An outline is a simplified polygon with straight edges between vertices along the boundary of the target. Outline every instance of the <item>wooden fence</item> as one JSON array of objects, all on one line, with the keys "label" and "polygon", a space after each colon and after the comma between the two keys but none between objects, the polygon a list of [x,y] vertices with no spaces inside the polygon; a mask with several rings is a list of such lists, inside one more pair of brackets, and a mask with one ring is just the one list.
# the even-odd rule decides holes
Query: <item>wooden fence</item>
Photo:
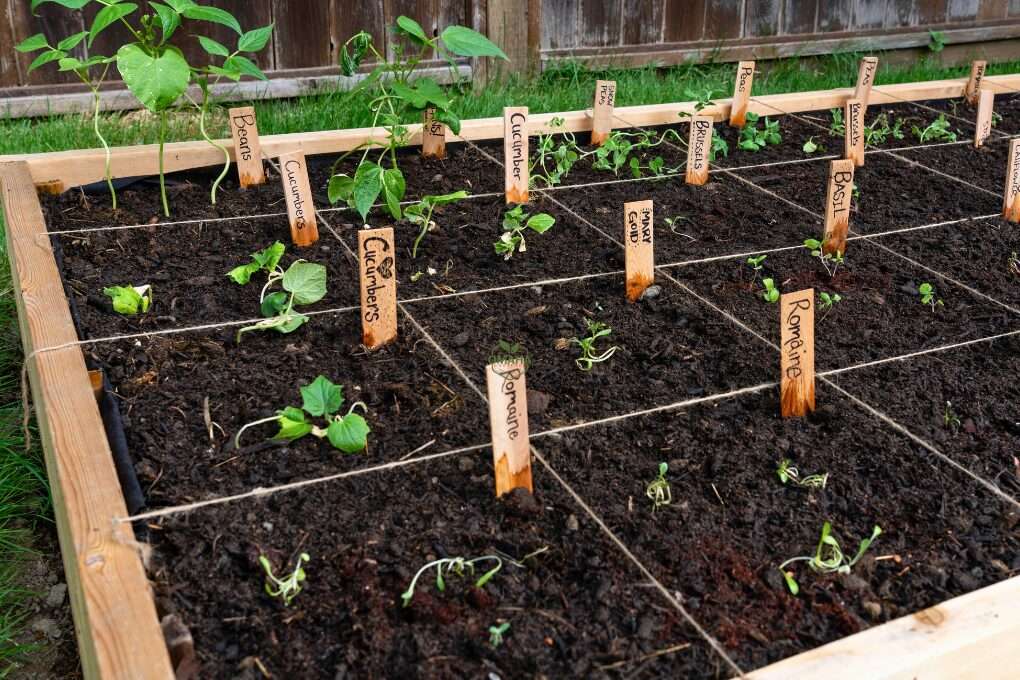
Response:
[{"label": "wooden fence", "polygon": [[[366,30],[387,41],[391,39],[383,29],[402,13],[414,17],[430,32],[456,22],[489,34],[514,59],[514,70],[533,68],[552,59],[571,57],[596,62],[629,65],[697,60],[813,54],[850,48],[874,49],[924,45],[930,29],[945,31],[948,42],[971,42],[1020,37],[1020,0],[204,0],[238,14],[246,28],[276,22],[275,35],[269,47],[257,57],[260,65],[275,78],[335,74],[339,46],[356,31]],[[100,5],[89,5],[82,16],[50,2],[40,6],[33,17],[29,0],[0,0],[0,98],[68,91],[74,75],[58,73],[52,64],[28,74],[31,56],[14,52],[12,45],[39,31],[53,40],[83,30]],[[115,26],[101,36],[90,52],[109,54],[127,37]],[[227,42],[229,29],[209,24],[207,35]],[[181,46],[191,55],[199,50],[194,39],[180,35]],[[83,43],[77,50],[82,57],[87,49]]]}]

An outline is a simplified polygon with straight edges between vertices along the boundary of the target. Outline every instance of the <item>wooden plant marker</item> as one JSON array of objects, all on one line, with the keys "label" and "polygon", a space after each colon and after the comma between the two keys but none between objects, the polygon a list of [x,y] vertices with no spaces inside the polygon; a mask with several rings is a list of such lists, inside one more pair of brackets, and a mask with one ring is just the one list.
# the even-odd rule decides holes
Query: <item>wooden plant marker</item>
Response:
[{"label": "wooden plant marker", "polygon": [[422,143],[422,155],[427,158],[445,159],[446,155],[446,126],[441,122],[434,119],[435,109],[430,107],[425,110],[423,114]]},{"label": "wooden plant marker", "polygon": [[732,102],[729,122],[730,126],[741,128],[745,125],[749,100],[752,89],[755,61],[740,61],[737,67],[735,87]]},{"label": "wooden plant marker", "polygon": [[852,160],[857,167],[863,166],[865,157],[864,150],[864,142],[865,106],[860,100],[851,99],[846,102],[844,111],[845,143],[845,151],[844,158]]},{"label": "wooden plant marker", "polygon": [[1013,139],[1010,143],[1009,149],[1003,209],[1003,217],[1012,223],[1020,222],[1020,139]]},{"label": "wooden plant marker", "polygon": [[979,93],[978,100],[974,146],[976,148],[981,147],[990,135],[992,127],[992,122],[994,106],[994,93],[990,90],[983,90]]},{"label": "wooden plant marker", "polygon": [[711,147],[713,130],[713,118],[705,116],[693,116],[690,123],[689,144],[686,171],[686,184],[703,185],[709,180],[709,163],[708,158]]},{"label": "wooden plant marker", "polygon": [[635,302],[654,281],[653,216],[653,200],[624,203],[624,229],[626,284],[626,294],[629,301]]},{"label": "wooden plant marker", "polygon": [[870,95],[877,71],[878,61],[878,57],[863,57],[860,63],[857,82],[853,98],[861,102],[865,113],[870,101]]},{"label": "wooden plant marker", "polygon": [[845,251],[853,187],[854,171],[855,167],[853,160],[849,159],[831,161],[826,202],[823,242],[823,254],[830,254],[842,253]]},{"label": "wooden plant marker", "polygon": [[528,107],[505,107],[504,112],[504,144],[505,190],[507,204],[523,204],[529,201],[529,170]]},{"label": "wooden plant marker", "polygon": [[526,369],[522,358],[511,361],[489,364],[486,370],[493,457],[497,498],[520,486],[533,493],[525,375]]},{"label": "wooden plant marker", "polygon": [[982,81],[984,77],[987,65],[987,61],[983,60],[975,60],[972,63],[969,79],[964,92],[965,97],[970,104],[974,105],[979,103],[979,95],[981,91]]},{"label": "wooden plant marker", "polygon": [[597,80],[592,112],[592,123],[591,144],[599,146],[604,143],[613,129],[613,122],[616,88],[616,81]]},{"label": "wooden plant marker", "polygon": [[230,108],[228,112],[231,133],[234,144],[235,158],[239,179],[240,186],[244,188],[265,183],[266,179],[262,159],[262,149],[257,124],[255,111],[253,107]]},{"label": "wooden plant marker", "polygon": [[292,240],[295,245],[302,247],[311,245],[318,240],[318,233],[313,199],[310,187],[305,156],[302,152],[297,151],[279,155],[282,184],[288,212]]},{"label": "wooden plant marker", "polygon": [[803,416],[815,409],[814,330],[814,289],[807,289],[780,296],[781,323],[781,417]]},{"label": "wooden plant marker", "polygon": [[397,337],[397,307],[395,253],[393,229],[388,227],[376,229],[363,229],[358,232],[358,254],[360,277],[360,292],[363,344],[370,350],[386,345]]}]

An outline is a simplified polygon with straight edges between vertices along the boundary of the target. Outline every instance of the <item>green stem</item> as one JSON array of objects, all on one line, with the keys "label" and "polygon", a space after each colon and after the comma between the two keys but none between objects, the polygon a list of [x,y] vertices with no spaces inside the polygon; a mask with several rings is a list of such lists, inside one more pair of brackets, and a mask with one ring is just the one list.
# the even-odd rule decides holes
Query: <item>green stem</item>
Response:
[{"label": "green stem", "polygon": [[94,108],[93,125],[95,134],[103,146],[105,153],[105,175],[112,201],[112,207],[115,212],[117,209],[117,195],[112,181],[111,162],[111,150],[107,142],[101,132],[99,123],[100,119],[100,108],[101,100],[98,88],[93,90],[94,100]]},{"label": "green stem", "polygon": [[209,144],[218,149],[224,154],[225,162],[223,169],[213,184],[211,192],[211,201],[212,205],[216,205],[216,196],[220,184],[228,174],[231,162],[229,152],[226,147],[219,144],[210,137],[206,129],[205,123],[208,107],[208,101],[209,97],[207,89],[203,89],[203,97],[201,106],[200,123],[200,131],[203,137]]},{"label": "green stem", "polygon": [[170,216],[166,190],[164,164],[164,154],[166,130],[166,111],[160,111],[159,142],[159,169],[160,189],[163,208],[165,217]]}]

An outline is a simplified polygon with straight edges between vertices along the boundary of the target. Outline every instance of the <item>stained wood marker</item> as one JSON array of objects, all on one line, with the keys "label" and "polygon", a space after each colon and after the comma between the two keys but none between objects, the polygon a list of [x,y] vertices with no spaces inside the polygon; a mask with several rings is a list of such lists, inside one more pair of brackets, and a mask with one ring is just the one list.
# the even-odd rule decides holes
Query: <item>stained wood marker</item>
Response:
[{"label": "stained wood marker", "polygon": [[844,111],[845,145],[845,151],[844,158],[853,161],[854,165],[858,167],[863,166],[865,157],[864,150],[864,114],[865,106],[860,100],[851,99],[846,102]]},{"label": "stained wood marker", "polygon": [[814,328],[814,289],[808,289],[780,296],[781,325],[781,417],[800,417],[815,409]]},{"label": "stained wood marker", "polygon": [[979,104],[978,98],[981,91],[981,87],[987,65],[987,61],[983,60],[976,60],[972,62],[970,75],[964,93],[966,99],[972,105]]},{"label": "stained wood marker", "polygon": [[1020,222],[1020,139],[1013,139],[1010,143],[1008,157],[1008,165],[1006,175],[1006,183],[1004,195],[1003,217],[1012,223]]},{"label": "stained wood marker", "polygon": [[624,203],[624,230],[626,285],[627,299],[634,303],[654,281],[654,250],[653,245],[654,229],[652,200]]},{"label": "stained wood marker", "polygon": [[850,159],[831,161],[826,202],[823,242],[823,254],[833,254],[845,252],[854,180],[854,162]]},{"label": "stained wood marker", "polygon": [[305,156],[302,152],[296,151],[280,155],[278,160],[281,172],[281,179],[289,218],[292,241],[297,246],[308,246],[319,240],[313,199],[310,187]]},{"label": "stained wood marker", "polygon": [[991,134],[993,113],[994,109],[994,93],[990,90],[983,90],[979,92],[978,101],[978,105],[976,118],[975,137],[974,144],[975,148],[981,147]]},{"label": "stained wood marker", "polygon": [[507,204],[523,204],[529,201],[529,170],[528,107],[505,107],[504,112],[504,144],[505,190]]},{"label": "stained wood marker", "polygon": [[693,116],[690,123],[689,144],[685,179],[687,184],[703,185],[709,180],[709,163],[708,158],[712,143],[713,127],[713,118],[705,116]]},{"label": "stained wood marker", "polygon": [[755,61],[740,61],[737,66],[735,86],[731,107],[729,125],[741,128],[746,124],[746,117],[750,95],[752,90],[753,78],[755,67]]},{"label": "stained wood marker", "polygon": [[858,77],[853,98],[861,102],[865,113],[870,102],[870,96],[875,77],[877,71],[878,61],[877,57],[870,56],[862,58],[859,66]]},{"label": "stained wood marker", "polygon": [[255,111],[253,107],[230,108],[228,112],[230,127],[234,145],[235,156],[240,186],[244,188],[265,183],[266,179],[262,158],[262,152]]},{"label": "stained wood marker", "polygon": [[498,497],[520,486],[533,492],[525,375],[526,371],[524,360],[518,360],[488,364],[486,371],[496,493]]},{"label": "stained wood marker", "polygon": [[603,144],[609,136],[613,128],[613,115],[615,103],[616,81],[597,80],[592,113],[592,126],[591,141],[593,145],[599,146]]},{"label": "stained wood marker", "polygon": [[397,308],[395,251],[393,229],[388,228],[366,229],[358,232],[358,256],[359,260],[363,343],[368,349],[375,349],[391,342],[397,337]]},{"label": "stained wood marker", "polygon": [[423,114],[422,143],[422,155],[427,158],[433,158],[442,159],[446,157],[446,126],[442,122],[435,120],[435,109],[431,107],[425,110]]}]

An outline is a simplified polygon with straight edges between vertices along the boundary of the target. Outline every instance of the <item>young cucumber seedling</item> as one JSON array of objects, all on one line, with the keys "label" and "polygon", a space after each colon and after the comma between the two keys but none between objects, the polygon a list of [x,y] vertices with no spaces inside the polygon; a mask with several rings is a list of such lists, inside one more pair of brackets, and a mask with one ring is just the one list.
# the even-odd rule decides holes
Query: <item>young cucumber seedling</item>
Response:
[{"label": "young cucumber seedling", "polygon": [[942,300],[937,298],[937,291],[930,283],[924,282],[919,285],[918,292],[922,303],[930,306],[933,313],[935,310],[936,306],[945,306]]},{"label": "young cucumber seedling", "polygon": [[120,314],[129,316],[147,312],[152,302],[152,286],[147,284],[140,286],[115,286],[103,288],[103,293],[110,298],[114,311]]},{"label": "young cucumber seedling", "polygon": [[[246,285],[257,272],[264,271],[267,275],[267,280],[260,293],[260,311],[266,319],[250,326],[241,328],[236,335],[239,343],[244,333],[251,331],[272,330],[282,333],[291,333],[308,321],[308,317],[295,311],[295,305],[308,305],[320,301],[326,294],[326,269],[323,265],[296,260],[285,271],[279,264],[286,247],[278,241],[267,248],[251,255],[251,262],[234,268],[226,275],[238,284]],[[275,283],[280,283],[284,291],[268,292]]]},{"label": "young cucumber seedling", "polygon": [[596,342],[601,338],[609,336],[613,330],[602,322],[586,318],[584,321],[587,329],[587,334],[582,340],[575,337],[570,339],[570,343],[578,345],[581,349],[581,356],[574,361],[582,371],[590,371],[598,363],[604,362],[611,358],[618,348],[614,346],[599,354],[595,347]]},{"label": "young cucumber seedling", "polygon": [[[240,448],[241,435],[249,428],[269,422],[277,422],[280,429],[272,439],[294,441],[310,434],[321,439],[326,438],[333,447],[347,453],[356,453],[366,448],[368,434],[372,431],[362,416],[353,412],[358,406],[367,411],[367,406],[359,401],[352,404],[345,415],[338,414],[344,401],[342,385],[336,385],[320,374],[312,383],[300,388],[303,402],[301,408],[288,406],[273,416],[246,424],[237,433],[234,440],[235,448]],[[315,425],[308,417],[322,417],[327,423],[325,428]]]},{"label": "young cucumber seedling", "polygon": [[408,588],[401,596],[404,608],[408,606],[413,598],[416,585],[420,577],[431,568],[436,568],[436,588],[441,592],[445,592],[446,583],[443,577],[444,569],[447,574],[454,574],[460,577],[475,574],[475,565],[486,561],[495,562],[495,566],[485,573],[475,581],[474,587],[481,588],[503,567],[502,559],[494,555],[487,555],[468,560],[462,557],[444,558],[427,563],[419,569],[413,578]]},{"label": "young cucumber seedling", "polygon": [[804,247],[808,249],[811,255],[819,259],[830,278],[834,277],[839,267],[845,263],[843,253],[827,254],[823,252],[824,241],[811,238],[804,241]]},{"label": "young cucumber seedling", "polygon": [[544,213],[529,215],[525,213],[522,206],[519,205],[505,213],[502,225],[505,230],[498,241],[493,244],[495,252],[503,255],[505,260],[511,259],[515,252],[526,253],[526,241],[523,234],[527,228],[539,234],[544,234],[555,224],[555,220],[551,215]]},{"label": "young cucumber seedling", "polygon": [[268,558],[264,555],[259,556],[259,562],[265,573],[265,591],[272,597],[282,599],[285,606],[289,606],[291,602],[302,590],[302,584],[306,579],[303,563],[310,561],[310,555],[304,552],[299,555],[296,567],[286,578],[282,579],[275,576]]},{"label": "young cucumber seedling", "polygon": [[666,474],[668,470],[668,464],[665,462],[660,462],[658,469],[658,476],[646,485],[646,496],[652,501],[653,507],[653,512],[660,507],[671,504],[671,489],[669,483],[666,479]]},{"label": "young cucumber seedling", "polygon": [[790,483],[803,488],[819,488],[823,489],[826,487],[829,473],[810,475],[801,478],[798,468],[794,466],[791,460],[784,458],[779,463],[776,472],[782,484],[786,484]]},{"label": "young cucumber seedling", "polygon": [[792,573],[786,570],[787,566],[796,562],[805,561],[812,570],[818,573],[830,573],[849,574],[852,568],[860,559],[882,532],[879,526],[874,526],[871,536],[861,541],[858,551],[852,559],[848,559],[842,551],[838,541],[832,534],[830,522],[826,521],[823,525],[819,542],[814,555],[794,557],[782,563],[779,567],[789,589],[793,595],[797,595],[799,591],[799,585]]}]

